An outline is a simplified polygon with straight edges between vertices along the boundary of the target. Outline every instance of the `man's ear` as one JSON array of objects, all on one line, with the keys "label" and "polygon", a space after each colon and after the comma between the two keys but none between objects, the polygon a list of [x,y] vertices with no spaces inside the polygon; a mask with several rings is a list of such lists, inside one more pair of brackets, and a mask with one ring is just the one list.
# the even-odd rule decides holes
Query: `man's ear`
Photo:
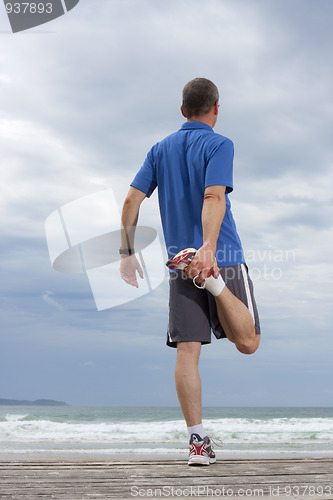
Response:
[{"label": "man's ear", "polygon": [[213,107],[214,111],[214,114],[217,115],[218,115],[219,106],[219,102],[217,100],[215,104],[214,105],[214,109]]},{"label": "man's ear", "polygon": [[182,115],[186,118],[187,118],[186,113],[185,115],[184,110],[182,104],[180,108]]}]

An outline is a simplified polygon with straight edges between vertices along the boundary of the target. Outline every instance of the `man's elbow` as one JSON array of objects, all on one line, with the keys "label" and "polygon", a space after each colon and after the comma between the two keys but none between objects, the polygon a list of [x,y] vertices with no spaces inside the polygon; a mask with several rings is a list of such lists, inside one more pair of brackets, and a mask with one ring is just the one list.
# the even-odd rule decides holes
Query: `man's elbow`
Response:
[{"label": "man's elbow", "polygon": [[226,187],[224,186],[210,186],[205,189],[204,196],[204,201],[209,201],[217,203],[217,204],[226,202],[225,201],[225,193]]},{"label": "man's elbow", "polygon": [[219,194],[211,193],[205,193],[204,196],[204,201],[212,201],[218,203],[224,203],[225,199],[224,194],[223,196]]},{"label": "man's elbow", "polygon": [[131,187],[126,197],[124,202],[124,206],[129,207],[135,207],[140,206],[140,205],[146,196],[144,193],[136,189]]},{"label": "man's elbow", "polygon": [[128,194],[125,199],[123,204],[125,208],[126,207],[130,207],[134,205],[135,201],[134,197],[129,194]]}]

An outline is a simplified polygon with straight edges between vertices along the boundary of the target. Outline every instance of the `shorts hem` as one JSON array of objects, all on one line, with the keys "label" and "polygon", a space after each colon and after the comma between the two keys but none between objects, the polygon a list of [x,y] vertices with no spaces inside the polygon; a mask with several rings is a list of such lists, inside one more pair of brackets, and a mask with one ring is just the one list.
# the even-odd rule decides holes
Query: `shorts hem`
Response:
[{"label": "shorts hem", "polygon": [[192,340],[188,339],[175,341],[170,341],[169,339],[169,335],[168,335],[166,343],[167,346],[173,348],[177,348],[178,341],[179,342],[183,343],[186,342],[200,342],[202,346],[203,345],[211,344],[211,340],[198,340],[196,339]]}]

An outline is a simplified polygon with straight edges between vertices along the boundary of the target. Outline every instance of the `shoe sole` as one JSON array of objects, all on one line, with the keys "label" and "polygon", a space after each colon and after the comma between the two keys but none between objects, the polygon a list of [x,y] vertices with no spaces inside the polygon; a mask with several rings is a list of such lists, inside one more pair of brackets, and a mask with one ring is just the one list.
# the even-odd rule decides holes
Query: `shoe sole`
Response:
[{"label": "shoe sole", "polygon": [[199,465],[208,466],[216,462],[216,458],[209,458],[201,456],[193,456],[195,457],[191,457],[188,462],[188,465]]},{"label": "shoe sole", "polygon": [[196,253],[195,249],[189,248],[191,249],[186,249],[179,252],[174,256],[167,261],[166,264],[167,267],[173,270],[183,270],[190,264],[194,257]]},{"label": "shoe sole", "polygon": [[[191,263],[194,258],[196,254],[197,250],[192,248],[188,248],[181,251],[169,259],[166,263],[166,265],[169,269],[174,270],[184,271],[187,266]],[[200,282],[195,282],[198,275],[193,278],[193,282],[195,286],[199,289],[205,289],[206,283],[206,278],[210,277],[214,273],[213,269],[211,269],[207,276],[204,280]]]}]

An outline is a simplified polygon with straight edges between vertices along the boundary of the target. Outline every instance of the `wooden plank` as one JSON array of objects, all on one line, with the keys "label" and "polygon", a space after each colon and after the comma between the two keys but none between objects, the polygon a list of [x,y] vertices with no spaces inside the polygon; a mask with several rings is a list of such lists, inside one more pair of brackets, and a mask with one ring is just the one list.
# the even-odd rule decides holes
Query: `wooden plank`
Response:
[{"label": "wooden plank", "polygon": [[195,497],[206,498],[236,496],[240,489],[246,497],[252,496],[284,499],[283,495],[290,499],[333,500],[333,458],[299,458],[289,459],[280,458],[276,459],[232,459],[220,460],[215,464],[208,467],[188,467],[187,462],[178,460],[126,460],[85,461],[81,460],[63,461],[0,461],[0,499],[27,499],[51,498],[70,500],[92,498],[106,499],[111,498],[163,498]]}]

